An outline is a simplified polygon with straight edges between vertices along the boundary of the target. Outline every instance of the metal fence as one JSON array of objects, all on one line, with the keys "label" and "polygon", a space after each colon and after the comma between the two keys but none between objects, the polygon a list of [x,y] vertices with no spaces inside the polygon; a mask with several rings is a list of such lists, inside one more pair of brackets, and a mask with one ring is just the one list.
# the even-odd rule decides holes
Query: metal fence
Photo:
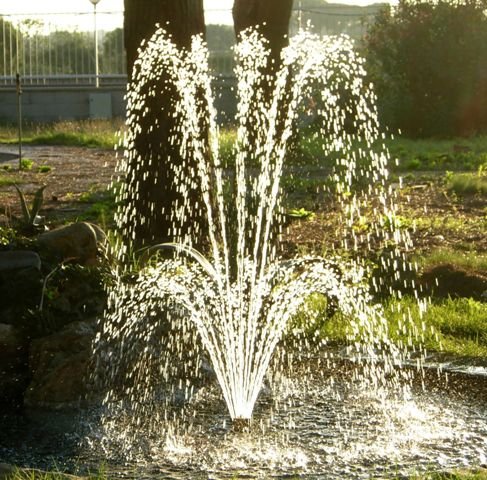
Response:
[{"label": "metal fence", "polygon": [[[77,83],[95,82],[95,62],[96,54],[93,15],[81,14],[19,15],[0,15],[0,85],[10,85],[15,83],[16,73],[20,74],[24,83],[36,85],[57,82],[65,83],[69,81]],[[123,12],[99,12],[97,16],[98,25],[111,25],[112,29],[97,28],[100,77],[108,76],[116,78],[125,75],[125,58],[123,38]]]},{"label": "metal fence", "polygon": [[[32,85],[95,85],[98,80],[101,85],[126,83],[126,63],[123,34],[123,12],[99,12],[95,13],[66,14],[62,13],[48,14],[0,15],[0,87],[10,87],[15,85],[16,73],[20,74],[23,84]],[[314,32],[324,35],[346,33],[357,39],[362,38],[370,21],[378,10],[378,6],[364,7],[355,7],[332,4],[314,8],[300,8],[305,2],[299,1],[294,11],[290,26],[291,34],[309,22],[314,25]],[[210,52],[210,66],[215,74],[223,76],[233,75],[234,60],[229,45],[222,45],[218,49]],[[96,76],[96,53],[95,30],[98,40],[99,76]]]}]

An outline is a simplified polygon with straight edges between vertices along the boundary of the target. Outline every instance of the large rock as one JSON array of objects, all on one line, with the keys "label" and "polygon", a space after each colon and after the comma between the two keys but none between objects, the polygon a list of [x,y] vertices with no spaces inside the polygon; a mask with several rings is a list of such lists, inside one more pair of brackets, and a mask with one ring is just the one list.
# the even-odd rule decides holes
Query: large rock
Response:
[{"label": "large rock", "polygon": [[87,264],[92,264],[96,262],[97,249],[98,243],[103,241],[105,237],[103,231],[97,226],[85,222],[81,222],[59,228],[39,235],[37,239],[39,245],[61,260],[74,260],[80,263]]},{"label": "large rock", "polygon": [[25,340],[18,330],[12,325],[4,324],[0,324],[0,402],[14,403],[18,403],[27,385],[28,371],[26,367],[27,359],[26,353],[27,347]]},{"label": "large rock", "polygon": [[69,324],[61,331],[46,337],[34,340],[31,344],[30,355],[30,363],[32,374],[32,380],[26,391],[24,402],[27,407],[37,408],[62,409],[76,407],[86,402],[86,395],[89,391],[88,384],[88,374],[87,369],[92,355],[92,343],[96,329],[95,321],[80,321]]},{"label": "large rock", "polygon": [[28,251],[7,251],[5,252],[0,252],[0,272],[9,272],[13,270],[26,269],[32,269],[40,270],[41,266],[41,260],[39,256],[36,252]]}]

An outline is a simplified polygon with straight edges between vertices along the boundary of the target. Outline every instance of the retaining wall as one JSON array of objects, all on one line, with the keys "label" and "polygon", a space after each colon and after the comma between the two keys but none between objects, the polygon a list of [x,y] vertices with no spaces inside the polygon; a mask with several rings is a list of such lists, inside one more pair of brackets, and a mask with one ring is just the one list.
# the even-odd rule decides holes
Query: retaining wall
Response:
[{"label": "retaining wall", "polygon": [[[91,86],[25,86],[21,96],[23,121],[32,122],[50,122],[64,120],[77,120],[121,117],[125,116],[125,100],[126,84],[117,86],[102,86],[98,88]],[[234,116],[236,105],[234,90],[235,80],[231,77],[215,79],[214,84],[217,108],[220,113],[219,122],[224,123],[230,121]],[[17,122],[17,94],[15,88],[6,88],[0,88],[0,122]]]}]

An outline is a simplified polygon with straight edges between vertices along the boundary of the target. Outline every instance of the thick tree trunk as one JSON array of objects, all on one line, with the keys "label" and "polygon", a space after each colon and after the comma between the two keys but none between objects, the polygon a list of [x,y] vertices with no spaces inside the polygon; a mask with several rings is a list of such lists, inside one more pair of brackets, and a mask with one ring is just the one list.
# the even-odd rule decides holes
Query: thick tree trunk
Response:
[{"label": "thick tree trunk", "polygon": [[265,38],[269,41],[269,45],[271,52],[271,58],[278,64],[281,50],[288,44],[288,32],[293,3],[293,0],[235,0],[233,8],[234,29],[238,38],[242,31],[250,27],[256,27]]},{"label": "thick tree trunk", "polygon": [[[176,204],[181,202],[181,196],[174,182],[174,166],[183,166],[190,176],[191,163],[180,157],[175,111],[175,103],[178,99],[175,89],[166,83],[167,77],[163,72],[162,77],[147,85],[143,93],[153,90],[160,93],[147,96],[143,107],[146,111],[142,118],[131,149],[129,174],[127,178],[124,202],[131,208],[131,213],[122,220],[122,234],[129,243],[135,243],[136,247],[162,242],[179,240],[185,236],[198,236],[204,229],[201,213],[190,208],[191,213],[179,232],[173,232],[171,215]],[[138,67],[134,64],[138,56],[138,50],[143,40],[149,40],[157,28],[156,23],[164,28],[179,48],[190,48],[192,35],[204,33],[205,29],[204,19],[203,0],[124,0],[125,7],[124,28],[129,86],[137,81]],[[195,203],[199,193],[196,185],[189,195]],[[200,238],[195,238],[195,244],[199,243]]]},{"label": "thick tree trunk", "polygon": [[148,40],[156,30],[156,23],[167,30],[172,36],[175,43],[180,47],[189,48],[192,36],[205,32],[205,25],[203,5],[203,0],[124,0],[124,29],[125,47],[127,55],[127,71],[130,77],[133,65],[138,56],[137,52],[143,39]]}]

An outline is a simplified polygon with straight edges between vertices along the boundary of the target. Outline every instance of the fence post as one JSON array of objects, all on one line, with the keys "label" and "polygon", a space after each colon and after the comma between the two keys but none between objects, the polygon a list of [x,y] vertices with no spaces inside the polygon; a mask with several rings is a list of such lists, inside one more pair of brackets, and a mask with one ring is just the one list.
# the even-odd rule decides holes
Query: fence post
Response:
[{"label": "fence post", "polygon": [[19,170],[23,169],[22,168],[22,104],[21,99],[22,91],[20,73],[16,73],[16,82],[17,102],[18,124],[18,136],[19,158]]}]

